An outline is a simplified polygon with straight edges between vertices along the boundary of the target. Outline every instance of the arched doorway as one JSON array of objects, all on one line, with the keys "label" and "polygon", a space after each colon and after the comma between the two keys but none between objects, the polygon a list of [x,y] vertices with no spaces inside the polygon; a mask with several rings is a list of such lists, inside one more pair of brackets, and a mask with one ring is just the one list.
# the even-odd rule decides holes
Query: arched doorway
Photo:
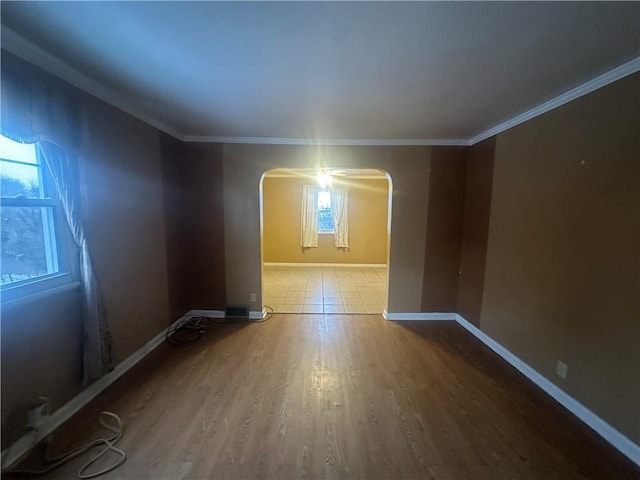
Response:
[{"label": "arched doorway", "polygon": [[[321,172],[310,168],[287,169],[277,168],[264,173],[260,182],[262,293],[263,305],[279,313],[381,314],[388,304],[388,275],[391,223],[392,182],[389,173],[376,169],[325,169]],[[303,221],[303,190],[314,190],[314,199],[318,225],[317,241],[304,244],[301,233]],[[336,246],[336,225],[328,221],[336,212],[337,206],[330,203],[341,197],[334,194],[338,190],[344,191],[347,196],[348,247]],[[329,177],[331,185],[319,185],[319,172]]]}]

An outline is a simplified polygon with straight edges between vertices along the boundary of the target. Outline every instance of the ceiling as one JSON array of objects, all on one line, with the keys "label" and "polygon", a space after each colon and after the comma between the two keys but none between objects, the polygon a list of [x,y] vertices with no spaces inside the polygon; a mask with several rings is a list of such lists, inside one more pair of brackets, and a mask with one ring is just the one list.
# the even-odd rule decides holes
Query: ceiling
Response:
[{"label": "ceiling", "polygon": [[629,2],[207,2],[1,2],[2,46],[183,140],[286,142],[387,143],[466,144],[559,103],[553,99],[602,75],[609,81],[622,70],[625,75],[640,68],[640,2]]}]

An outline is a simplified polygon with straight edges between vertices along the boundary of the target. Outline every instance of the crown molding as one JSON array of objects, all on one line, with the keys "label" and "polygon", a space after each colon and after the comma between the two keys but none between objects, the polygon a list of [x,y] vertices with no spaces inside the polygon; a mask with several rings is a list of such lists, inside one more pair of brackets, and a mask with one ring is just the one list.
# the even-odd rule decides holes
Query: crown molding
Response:
[{"label": "crown molding", "polygon": [[501,133],[507,130],[577,99],[634,73],[640,71],[640,56],[639,56],[603,74],[598,76],[587,82],[560,95],[529,110],[512,118],[473,137],[468,140],[468,145],[473,145],[483,140]]},{"label": "crown molding", "polygon": [[3,49],[84,91],[138,119],[182,141],[182,135],[167,125],[152,118],[129,106],[126,97],[90,78],[65,62],[47,52],[6,26],[2,25],[1,30],[1,43]]},{"label": "crown molding", "polygon": [[469,146],[468,140],[464,139],[335,139],[301,138],[267,137],[244,137],[222,136],[194,136],[186,135],[181,139],[186,142],[213,143],[246,144],[300,145],[335,146],[447,146]]}]

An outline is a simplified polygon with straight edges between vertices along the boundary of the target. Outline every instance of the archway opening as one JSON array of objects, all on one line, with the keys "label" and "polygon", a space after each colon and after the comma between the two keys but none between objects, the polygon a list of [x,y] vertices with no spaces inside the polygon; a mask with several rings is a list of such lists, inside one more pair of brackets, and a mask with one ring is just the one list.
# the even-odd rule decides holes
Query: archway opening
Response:
[{"label": "archway opening", "polygon": [[260,221],[262,298],[264,307],[277,313],[380,314],[387,309],[392,201],[392,180],[387,172],[377,169],[349,168],[329,168],[325,169],[299,168],[290,169],[276,168],[263,173],[260,182]]}]

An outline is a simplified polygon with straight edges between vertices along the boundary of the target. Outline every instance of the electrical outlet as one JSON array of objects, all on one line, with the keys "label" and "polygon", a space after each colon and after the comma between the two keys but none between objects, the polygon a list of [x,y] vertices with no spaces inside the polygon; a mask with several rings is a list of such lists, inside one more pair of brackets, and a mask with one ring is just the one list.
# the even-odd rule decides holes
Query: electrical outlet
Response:
[{"label": "electrical outlet", "polygon": [[558,361],[556,369],[556,373],[560,378],[565,379],[567,375],[568,369],[568,365],[561,361]]},{"label": "electrical outlet", "polygon": [[47,397],[42,396],[38,398],[38,403],[32,408],[27,412],[27,426],[28,428],[36,430],[40,428],[45,419],[50,413],[49,405],[49,401]]},{"label": "electrical outlet", "polygon": [[256,293],[250,293],[250,302],[255,302],[257,301],[257,297]]}]

